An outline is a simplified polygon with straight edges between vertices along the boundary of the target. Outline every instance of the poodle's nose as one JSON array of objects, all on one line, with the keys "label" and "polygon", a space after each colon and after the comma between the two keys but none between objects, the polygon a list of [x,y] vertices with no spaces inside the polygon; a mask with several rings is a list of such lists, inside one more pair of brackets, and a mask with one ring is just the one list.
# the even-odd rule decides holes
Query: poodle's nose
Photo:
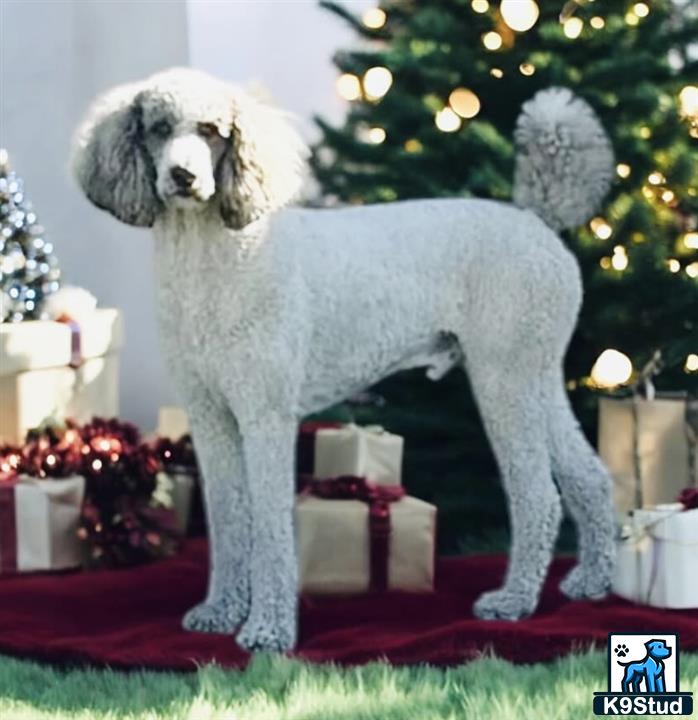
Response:
[{"label": "poodle's nose", "polygon": [[184,190],[191,188],[195,179],[195,175],[184,168],[178,166],[171,168],[171,176],[178,188]]}]

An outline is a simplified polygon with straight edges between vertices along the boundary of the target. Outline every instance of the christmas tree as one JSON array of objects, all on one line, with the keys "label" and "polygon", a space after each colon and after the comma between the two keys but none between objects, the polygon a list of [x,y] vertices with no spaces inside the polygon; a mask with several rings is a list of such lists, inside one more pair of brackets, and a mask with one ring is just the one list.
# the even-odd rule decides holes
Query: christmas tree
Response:
[{"label": "christmas tree", "polygon": [[30,202],[25,198],[22,180],[10,169],[7,151],[0,148],[0,322],[5,321],[15,322],[42,318],[42,307],[45,297],[59,288],[60,272],[52,244],[43,238],[44,229],[39,225]]},{"label": "christmas tree", "polygon": [[[595,436],[596,402],[600,389],[627,384],[658,349],[662,352],[664,368],[656,381],[658,388],[698,390],[698,91],[698,61],[688,48],[698,35],[698,7],[696,3],[550,0],[397,0],[369,10],[360,18],[333,1],[321,4],[351,24],[362,40],[355,49],[336,53],[337,90],[349,103],[346,121],[339,129],[318,117],[323,139],[313,153],[313,168],[330,202],[366,203],[435,196],[475,196],[510,200],[514,161],[513,130],[522,104],[541,88],[566,85],[592,105],[611,138],[617,161],[617,180],[600,212],[585,226],[562,235],[579,260],[586,289],[584,307],[567,358],[568,387],[578,415],[592,440]],[[356,408],[356,419],[381,423],[407,436],[406,481],[411,490],[440,504],[442,524],[460,526],[467,511],[482,525],[501,523],[505,505],[487,478],[497,474],[463,373],[457,369],[439,384],[431,384],[419,370],[389,378],[374,389],[383,405]],[[463,493],[467,483],[477,491]]]}]

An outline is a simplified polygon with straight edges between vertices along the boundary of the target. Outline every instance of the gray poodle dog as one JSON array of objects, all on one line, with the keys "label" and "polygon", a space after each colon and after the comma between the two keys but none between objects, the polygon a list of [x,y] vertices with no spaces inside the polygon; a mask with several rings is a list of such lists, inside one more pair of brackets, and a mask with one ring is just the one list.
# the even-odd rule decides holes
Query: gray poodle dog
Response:
[{"label": "gray poodle dog", "polygon": [[400,369],[424,367],[435,380],[456,364],[466,367],[508,496],[512,543],[504,585],[479,597],[473,609],[479,618],[515,620],[533,613],[550,562],[564,502],[579,528],[579,560],[560,587],[570,598],[597,598],[607,592],[614,559],[613,524],[609,476],[577,425],[563,385],[562,362],[583,295],[578,265],[555,231],[586,221],[605,194],[614,173],[609,142],[592,110],[566,88],[541,92],[525,105],[515,134],[518,147],[514,204],[476,199],[425,200],[335,209],[288,208],[301,183],[306,153],[287,116],[236,88],[193,70],[175,69],[111,91],[95,102],[75,139],[74,171],[88,199],[126,223],[154,228],[159,319],[166,358],[189,415],[203,474],[211,552],[208,594],[204,602],[186,613],[184,626],[195,631],[236,632],[238,644],[249,649],[289,649],[297,637],[297,563],[294,545],[294,452],[298,419],[354,394]]}]

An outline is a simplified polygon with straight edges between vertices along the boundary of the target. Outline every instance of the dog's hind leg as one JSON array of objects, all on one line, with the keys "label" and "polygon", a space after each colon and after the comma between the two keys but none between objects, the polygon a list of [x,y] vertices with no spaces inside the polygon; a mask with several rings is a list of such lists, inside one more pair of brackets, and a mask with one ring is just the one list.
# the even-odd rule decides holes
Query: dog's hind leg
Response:
[{"label": "dog's hind leg", "polygon": [[185,392],[185,400],[202,477],[209,543],[209,584],[206,600],[187,612],[182,623],[186,629],[202,632],[233,632],[247,617],[249,605],[249,532],[250,510],[240,436],[236,421],[222,398],[212,396],[203,384],[194,384],[190,375]]},{"label": "dog's hind leg", "polygon": [[516,357],[494,359],[492,355],[478,358],[468,357],[468,368],[473,389],[488,436],[497,459],[508,501],[511,534],[512,538],[508,569],[504,583],[500,589],[483,594],[475,603],[474,612],[480,618],[514,620],[530,614],[535,610],[551,558],[561,516],[560,499],[552,478],[547,440],[545,408],[540,378],[529,370],[522,373],[511,370],[517,366],[526,368],[526,361]]},{"label": "dog's hind leg", "polygon": [[600,459],[586,440],[572,411],[563,383],[562,375],[558,372],[551,386],[552,391],[547,420],[547,425],[554,476],[560,489],[564,504],[575,522],[577,529],[579,551],[577,564],[563,580],[560,587],[564,594],[571,598],[596,598],[604,596],[609,591],[615,559],[614,522],[611,495],[611,480]]}]

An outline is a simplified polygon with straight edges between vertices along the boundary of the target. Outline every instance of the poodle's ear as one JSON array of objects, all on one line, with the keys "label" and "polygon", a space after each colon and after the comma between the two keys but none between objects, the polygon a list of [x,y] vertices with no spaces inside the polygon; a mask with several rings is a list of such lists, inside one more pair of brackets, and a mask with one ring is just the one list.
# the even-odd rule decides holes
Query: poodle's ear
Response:
[{"label": "poodle's ear", "polygon": [[217,187],[220,199],[220,211],[225,224],[232,229],[240,229],[257,219],[285,205],[294,199],[301,185],[308,150],[293,126],[288,115],[247,94],[237,91],[233,98],[229,146],[222,158],[218,170]]},{"label": "poodle's ear", "polygon": [[152,226],[157,213],[162,206],[155,189],[156,172],[152,161],[144,145],[141,107],[137,97],[144,87],[141,82],[115,88],[97,99],[90,108],[74,139],[72,165],[74,174],[80,186],[91,202],[98,207],[106,210],[125,223],[138,226]]}]

